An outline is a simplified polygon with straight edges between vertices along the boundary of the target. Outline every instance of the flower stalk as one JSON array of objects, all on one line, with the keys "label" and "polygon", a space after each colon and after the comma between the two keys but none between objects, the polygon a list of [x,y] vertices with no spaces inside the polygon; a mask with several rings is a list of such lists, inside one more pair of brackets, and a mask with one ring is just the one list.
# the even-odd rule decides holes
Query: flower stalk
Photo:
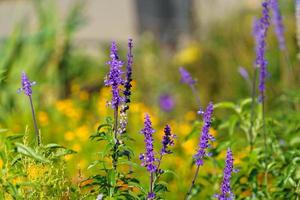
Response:
[{"label": "flower stalk", "polygon": [[31,111],[33,120],[34,127],[37,143],[38,146],[42,145],[41,144],[41,137],[38,129],[37,122],[35,115],[35,112],[32,99],[32,89],[31,87],[37,82],[31,82],[28,78],[25,72],[22,72],[21,82],[22,86],[18,91],[19,92],[23,91],[26,96],[28,96],[30,104]]}]

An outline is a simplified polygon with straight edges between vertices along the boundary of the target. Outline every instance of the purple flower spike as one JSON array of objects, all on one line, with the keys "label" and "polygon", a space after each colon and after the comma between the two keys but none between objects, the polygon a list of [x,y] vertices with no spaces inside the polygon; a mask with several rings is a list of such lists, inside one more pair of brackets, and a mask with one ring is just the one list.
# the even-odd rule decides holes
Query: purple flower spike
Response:
[{"label": "purple flower spike", "polygon": [[128,48],[129,50],[127,56],[126,79],[126,80],[124,84],[125,91],[124,89],[123,93],[125,97],[125,103],[128,104],[124,107],[123,111],[126,112],[129,108],[128,102],[129,103],[130,103],[131,87],[132,87],[131,83],[132,79],[132,70],[133,60],[132,49],[133,45],[132,43],[132,39],[129,39],[128,42]]},{"label": "purple flower spike", "polygon": [[159,99],[159,104],[162,110],[166,112],[169,112],[174,108],[175,104],[174,100],[171,95],[167,94],[164,94],[160,96]]},{"label": "purple flower spike", "polygon": [[111,49],[110,56],[111,60],[106,63],[110,66],[110,71],[105,81],[105,85],[107,86],[111,86],[112,88],[112,96],[111,105],[113,109],[117,108],[120,104],[120,103],[124,101],[124,99],[120,96],[119,91],[119,86],[124,82],[122,78],[123,71],[122,73],[121,67],[123,66],[123,62],[119,60],[116,43],[114,42],[113,41],[111,45]]},{"label": "purple flower spike", "polygon": [[179,69],[181,76],[181,80],[182,82],[187,84],[191,86],[193,86],[196,82],[191,76],[190,74],[185,68],[181,67]]},{"label": "purple flower spike", "polygon": [[233,163],[234,161],[232,152],[229,147],[227,150],[226,161],[226,165],[224,169],[223,178],[223,179],[220,190],[221,190],[221,194],[217,194],[214,196],[220,200],[233,200],[234,198],[234,194],[232,193],[230,184],[231,178],[233,172],[236,172],[234,168],[233,167]]},{"label": "purple flower spike", "polygon": [[174,138],[176,138],[176,135],[175,135],[171,133],[171,129],[169,125],[166,125],[164,129],[164,133],[165,133],[163,137],[162,144],[161,155],[167,154],[171,154],[173,152],[167,148],[170,146],[173,146],[174,144]]},{"label": "purple flower spike", "polygon": [[24,91],[24,94],[28,96],[31,96],[32,94],[32,90],[31,86],[35,85],[37,83],[35,82],[31,82],[28,78],[25,72],[22,72],[22,76],[21,80],[22,88],[20,88],[19,87],[18,92]]},{"label": "purple flower spike", "polygon": [[155,172],[157,169],[155,163],[157,159],[155,159],[153,143],[153,136],[152,136],[155,131],[152,127],[152,123],[148,114],[146,114],[145,117],[144,123],[144,127],[141,131],[142,134],[144,134],[146,147],[146,151],[145,153],[140,155],[140,159],[142,162],[142,164],[140,165],[147,167],[147,171],[148,171],[151,173]]},{"label": "purple flower spike", "polygon": [[277,38],[279,42],[279,46],[281,50],[285,50],[286,49],[286,45],[285,41],[284,32],[285,32],[283,23],[282,18],[282,16],[280,12],[280,8],[279,5],[278,0],[271,0],[271,7],[273,15],[272,16],[272,21],[275,27],[275,31]]},{"label": "purple flower spike", "polygon": [[267,76],[267,62],[265,52],[266,54],[266,38],[268,29],[270,24],[269,21],[270,21],[269,10],[270,3],[269,0],[265,0],[262,4],[263,7],[262,16],[259,21],[255,21],[254,31],[256,43],[256,66],[260,68],[259,83],[259,90],[261,94],[260,99],[261,100],[265,99],[264,98],[265,90],[265,80]]},{"label": "purple flower spike", "polygon": [[205,156],[209,156],[211,155],[207,152],[207,148],[211,147],[210,146],[209,142],[212,141],[214,141],[214,137],[208,133],[211,126],[213,110],[214,109],[213,104],[211,101],[207,107],[205,112],[201,111],[197,112],[203,116],[203,123],[204,123],[202,128],[201,135],[199,143],[197,152],[194,156],[195,162],[197,166],[202,166],[204,162],[203,159]]}]

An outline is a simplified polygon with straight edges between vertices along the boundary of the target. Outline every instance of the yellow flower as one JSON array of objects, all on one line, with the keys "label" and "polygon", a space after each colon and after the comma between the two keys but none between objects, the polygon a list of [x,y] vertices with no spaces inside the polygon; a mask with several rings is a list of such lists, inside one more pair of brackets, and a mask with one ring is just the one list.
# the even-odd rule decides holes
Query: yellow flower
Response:
[{"label": "yellow flower", "polygon": [[75,130],[75,133],[77,137],[83,141],[87,141],[89,137],[90,136],[88,127],[86,125],[82,125],[84,126],[81,126]]},{"label": "yellow flower", "polygon": [[1,158],[0,160],[0,168],[4,167],[3,166],[3,162]]},{"label": "yellow flower", "polygon": [[182,144],[182,146],[186,154],[191,155],[195,153],[196,148],[196,144],[195,140],[191,139],[187,141]]},{"label": "yellow flower", "polygon": [[65,140],[70,141],[74,140],[75,136],[74,132],[69,131],[65,133],[64,136]]},{"label": "yellow flower", "polygon": [[192,129],[192,127],[187,123],[181,123],[183,124],[179,124],[179,133],[184,136],[190,133]]},{"label": "yellow flower", "polygon": [[77,152],[79,152],[81,149],[81,145],[79,144],[74,144],[71,149]]},{"label": "yellow flower", "polygon": [[80,160],[78,164],[78,167],[81,169],[85,168],[87,165],[87,161],[85,160]]},{"label": "yellow flower", "polygon": [[46,112],[42,111],[38,112],[38,119],[41,125],[44,126],[48,125],[49,121],[48,114]]},{"label": "yellow flower", "polygon": [[73,119],[74,120],[79,120],[81,115],[81,111],[79,109],[75,108],[74,104],[73,103],[70,99],[65,99],[67,100],[62,100],[57,102],[56,105],[56,107],[58,110],[59,111],[68,117]]},{"label": "yellow flower", "polygon": [[72,84],[71,87],[71,93],[74,94],[78,93],[80,90],[80,86],[77,84]]},{"label": "yellow flower", "polygon": [[86,91],[81,91],[79,94],[79,96],[80,100],[84,101],[88,100],[89,96],[89,93]]},{"label": "yellow flower", "polygon": [[110,97],[110,88],[108,87],[103,87],[100,91],[99,99],[97,104],[98,110],[99,115],[103,117],[103,116],[107,116],[108,108],[107,110],[108,106],[107,108],[107,102],[109,101]]},{"label": "yellow flower", "polygon": [[194,43],[189,46],[183,49],[179,52],[178,53],[175,57],[175,58],[181,66],[182,65],[186,65],[195,63],[195,62],[201,58],[201,50],[198,44],[196,43]]},{"label": "yellow flower", "polygon": [[194,111],[190,111],[186,113],[184,117],[185,120],[188,121],[192,121],[196,119],[196,113]]},{"label": "yellow flower", "polygon": [[64,158],[66,161],[72,160],[71,159],[75,156],[72,154],[67,154],[69,155],[65,155]]},{"label": "yellow flower", "polygon": [[40,178],[44,176],[45,172],[47,172],[47,166],[43,165],[36,165],[32,164],[34,165],[29,165],[27,169],[27,175],[29,179],[30,180],[34,180]]},{"label": "yellow flower", "polygon": [[215,128],[211,128],[210,127],[209,132],[212,136],[216,137],[217,133],[217,130],[213,129]]}]

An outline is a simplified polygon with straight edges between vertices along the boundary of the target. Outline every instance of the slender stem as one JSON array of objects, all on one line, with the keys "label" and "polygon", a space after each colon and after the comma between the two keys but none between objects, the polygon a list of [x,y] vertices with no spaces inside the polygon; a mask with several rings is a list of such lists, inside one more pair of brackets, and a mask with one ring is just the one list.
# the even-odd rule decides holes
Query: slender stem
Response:
[{"label": "slender stem", "polygon": [[267,146],[267,139],[266,132],[265,115],[265,97],[263,92],[262,94],[262,123],[264,124],[262,124],[264,139],[264,143],[265,159],[265,172],[264,179],[266,190],[266,194],[268,194],[268,185],[267,172],[268,174],[267,169],[267,155],[268,157],[267,149],[268,151]]},{"label": "slender stem", "polygon": [[32,98],[29,94],[29,97],[30,103],[32,115],[34,124],[35,132],[38,146],[42,145],[41,144],[41,139],[38,128],[36,119],[35,114],[34,108],[32,100]]},{"label": "slender stem", "polygon": [[118,106],[116,106],[114,110],[114,139],[115,143],[113,149],[114,150],[113,155],[113,167],[116,171],[117,165],[117,159],[118,161],[117,155],[116,155],[119,143],[118,140],[117,136],[118,128]]},{"label": "slender stem", "polygon": [[294,81],[294,77],[292,71],[293,73],[293,67],[291,63],[290,59],[288,55],[288,51],[289,50],[285,49],[283,51],[285,62],[286,62],[288,71],[287,72],[287,77],[288,81],[292,81],[292,82]]},{"label": "slender stem", "polygon": [[160,157],[158,163],[157,171],[158,170],[159,172],[161,162],[163,155],[161,152]]},{"label": "slender stem", "polygon": [[251,115],[249,131],[250,152],[252,152],[254,144],[253,125],[254,127],[254,117],[255,111],[254,113],[255,108],[256,87],[256,81],[257,77],[258,69],[259,68],[255,67],[253,80],[252,85],[252,89],[251,100],[252,98],[251,107]]},{"label": "slender stem", "polygon": [[265,154],[265,158],[267,158],[267,140],[266,131],[265,116],[265,100],[264,98],[266,97],[263,97],[262,104],[262,121],[263,125],[262,123],[263,128],[264,142]]},{"label": "slender stem", "polygon": [[[154,193],[153,192],[153,182],[154,178],[153,175],[154,175],[152,171],[150,174],[150,194]],[[153,198],[148,198],[151,199]]]},{"label": "slender stem", "polygon": [[197,105],[199,107],[201,107],[201,104],[200,97],[196,89],[195,85],[192,85],[190,86],[194,95],[196,99]]},{"label": "slender stem", "polygon": [[192,183],[187,194],[186,195],[185,200],[188,200],[190,195],[191,195],[191,192],[195,184],[196,179],[198,175],[200,167],[200,165],[198,165],[196,171],[194,175],[194,177],[192,181]]},{"label": "slender stem", "polygon": [[117,138],[118,124],[118,106],[116,106],[116,108],[114,110],[114,138],[116,144],[117,142]]}]

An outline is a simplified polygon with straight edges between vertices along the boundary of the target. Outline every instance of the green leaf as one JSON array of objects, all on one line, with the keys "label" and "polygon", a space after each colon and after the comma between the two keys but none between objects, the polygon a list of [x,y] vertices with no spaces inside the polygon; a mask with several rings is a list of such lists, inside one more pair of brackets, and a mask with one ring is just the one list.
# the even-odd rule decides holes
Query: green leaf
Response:
[{"label": "green leaf", "polygon": [[164,182],[160,182],[154,185],[154,192],[156,193],[163,192],[167,192],[168,190],[167,185],[168,184]]},{"label": "green leaf", "polygon": [[117,177],[115,170],[112,169],[108,171],[108,182],[110,186],[115,186],[117,181],[116,179]]},{"label": "green leaf", "polygon": [[0,133],[7,132],[9,130],[7,129],[0,129]]},{"label": "green leaf", "polygon": [[216,109],[220,108],[225,109],[231,109],[235,111],[236,111],[236,105],[234,103],[230,102],[221,102],[214,105],[215,110]]},{"label": "green leaf", "polygon": [[37,161],[43,162],[45,163],[49,163],[50,161],[31,148],[20,143],[16,143],[17,151],[17,152],[32,158],[36,160]]}]

